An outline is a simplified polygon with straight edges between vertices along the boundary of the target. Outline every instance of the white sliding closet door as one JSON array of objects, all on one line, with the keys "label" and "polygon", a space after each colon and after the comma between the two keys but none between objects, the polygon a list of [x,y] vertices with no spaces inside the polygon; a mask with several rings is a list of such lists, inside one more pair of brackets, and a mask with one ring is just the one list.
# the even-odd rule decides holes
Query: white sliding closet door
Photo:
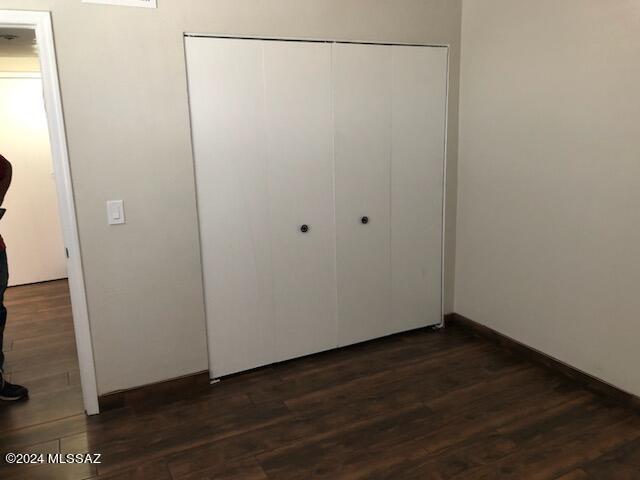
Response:
[{"label": "white sliding closet door", "polygon": [[[442,214],[446,110],[447,48],[337,44],[334,48],[334,87],[338,290],[339,344],[343,345],[439,323],[441,318]],[[361,223],[361,216],[368,216],[369,223]]]},{"label": "white sliding closet door", "polygon": [[265,153],[263,55],[261,43],[242,40],[214,40],[203,38],[186,38],[186,44],[193,141],[206,306],[210,369],[212,377],[243,370],[270,363],[274,357],[274,316],[268,176],[268,160]]},{"label": "white sliding closet door", "polygon": [[[335,236],[333,193],[332,126],[330,93],[331,47],[325,44],[203,38],[186,38],[186,46],[206,304],[211,375],[215,377],[334,347],[336,343]],[[310,225],[307,234],[299,230],[303,224]]]},{"label": "white sliding closet door", "polygon": [[[392,100],[391,94],[392,60],[391,47],[372,45],[336,44],[333,48],[333,60],[335,139],[338,306],[339,318],[339,345],[346,345],[386,335],[391,313],[390,214],[390,179]],[[362,217],[368,217],[368,223],[362,223]]]},{"label": "white sliding closet door", "polygon": [[446,110],[447,48],[189,37],[186,46],[211,376],[217,377],[308,354],[437,323],[441,320],[442,215]]},{"label": "white sliding closet door", "polygon": [[392,308],[389,333],[393,333],[439,323],[441,319],[442,271],[443,188],[444,170],[447,78],[447,48],[393,47],[392,120],[391,219]]},{"label": "white sliding closet door", "polygon": [[[265,72],[265,118],[271,217],[272,253],[275,308],[275,362],[336,347],[337,334],[334,200],[333,191],[333,133],[331,103],[331,45],[318,43],[264,41],[263,45]],[[301,232],[302,224],[310,228],[306,233]]]}]

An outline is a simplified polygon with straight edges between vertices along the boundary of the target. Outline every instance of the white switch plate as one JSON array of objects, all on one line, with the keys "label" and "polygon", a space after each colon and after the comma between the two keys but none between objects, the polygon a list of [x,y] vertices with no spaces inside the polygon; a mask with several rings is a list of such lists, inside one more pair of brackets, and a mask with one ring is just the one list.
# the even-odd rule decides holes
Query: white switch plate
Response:
[{"label": "white switch plate", "polygon": [[153,8],[157,8],[157,0],[82,0],[82,3],[104,4],[109,5],[127,6],[134,7]]},{"label": "white switch plate", "polygon": [[125,224],[125,216],[124,211],[123,200],[113,200],[107,202],[107,207],[108,223],[112,225]]}]

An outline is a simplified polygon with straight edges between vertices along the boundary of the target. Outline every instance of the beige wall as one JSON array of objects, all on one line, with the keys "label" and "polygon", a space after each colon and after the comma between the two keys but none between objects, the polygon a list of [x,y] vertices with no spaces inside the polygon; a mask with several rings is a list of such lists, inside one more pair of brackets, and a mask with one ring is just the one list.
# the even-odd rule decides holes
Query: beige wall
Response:
[{"label": "beige wall", "polygon": [[640,395],[640,291],[640,143],[640,4],[632,0],[605,1],[601,0],[464,0],[463,29],[459,187],[455,297],[456,311],[626,390]]},{"label": "beige wall", "polygon": [[[441,0],[159,0],[159,9],[153,10],[81,4],[80,0],[0,0],[0,8],[52,10],[74,185],[100,394],[207,369],[201,273],[182,33],[195,32],[452,44],[449,144],[449,212],[447,230],[450,247],[455,239],[455,187],[457,148],[457,103],[461,1]],[[105,225],[105,200],[124,198],[128,224],[119,228]],[[447,248],[448,308],[452,301],[454,248]]]}]

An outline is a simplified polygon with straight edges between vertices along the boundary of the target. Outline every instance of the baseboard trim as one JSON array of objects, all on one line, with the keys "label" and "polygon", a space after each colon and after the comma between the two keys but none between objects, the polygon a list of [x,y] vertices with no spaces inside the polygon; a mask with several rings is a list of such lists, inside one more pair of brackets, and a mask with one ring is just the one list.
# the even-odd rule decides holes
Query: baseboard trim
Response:
[{"label": "baseboard trim", "polygon": [[209,390],[209,372],[205,371],[161,382],[125,390],[109,393],[98,397],[100,413],[121,408],[130,407],[136,410],[144,409],[179,400],[192,397],[197,396]]},{"label": "baseboard trim", "polygon": [[[445,323],[447,327],[461,328],[469,331],[476,336],[486,339],[568,378],[582,385],[590,391],[610,398],[621,404],[640,410],[640,397],[634,395],[526,345],[503,334],[457,313],[445,314]],[[120,408],[130,407],[136,410],[144,409],[199,395],[210,390],[209,371],[204,371],[178,378],[130,389],[98,396],[100,411],[104,412]]]},{"label": "baseboard trim", "polygon": [[582,385],[590,391],[610,398],[621,404],[640,410],[640,397],[634,395],[563,362],[492,329],[457,313],[453,313],[445,315],[445,325],[462,328],[469,331],[473,334],[493,342],[549,369],[573,380]]}]

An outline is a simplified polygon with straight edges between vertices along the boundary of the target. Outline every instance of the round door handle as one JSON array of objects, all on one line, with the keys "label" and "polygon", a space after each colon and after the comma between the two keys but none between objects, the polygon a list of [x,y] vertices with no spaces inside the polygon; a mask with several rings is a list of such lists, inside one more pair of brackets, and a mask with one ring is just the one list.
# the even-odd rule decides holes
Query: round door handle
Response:
[{"label": "round door handle", "polygon": [[369,223],[369,218],[367,216],[363,216],[361,219],[361,223],[365,225]]},{"label": "round door handle", "polygon": [[310,227],[308,225],[304,224],[300,227],[300,231],[303,233],[307,233],[310,229]]}]

